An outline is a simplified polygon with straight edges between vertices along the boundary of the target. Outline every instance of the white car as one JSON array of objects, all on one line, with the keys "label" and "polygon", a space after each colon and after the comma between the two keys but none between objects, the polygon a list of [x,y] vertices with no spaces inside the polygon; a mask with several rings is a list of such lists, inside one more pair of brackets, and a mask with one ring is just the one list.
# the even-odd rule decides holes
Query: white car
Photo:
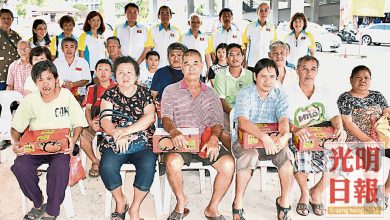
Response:
[{"label": "white car", "polygon": [[[341,39],[335,34],[333,34],[328,31],[323,27],[315,23],[308,22],[308,24],[306,30],[313,34],[316,46],[316,51],[322,52],[323,51],[336,51],[341,45]],[[291,33],[291,29],[289,27],[290,22],[281,22],[277,27],[277,35],[278,39],[284,41],[286,35],[290,33]]]},{"label": "white car", "polygon": [[375,45],[379,45],[383,43],[390,43],[390,23],[381,23],[377,24],[373,24],[359,30],[357,36],[361,36],[361,40],[363,44],[369,45],[372,43]]}]

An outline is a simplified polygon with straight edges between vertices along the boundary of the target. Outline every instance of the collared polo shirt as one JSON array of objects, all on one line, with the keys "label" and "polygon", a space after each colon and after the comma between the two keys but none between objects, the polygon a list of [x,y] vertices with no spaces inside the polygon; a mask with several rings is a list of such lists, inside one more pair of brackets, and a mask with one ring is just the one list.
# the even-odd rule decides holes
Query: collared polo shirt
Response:
[{"label": "collared polo shirt", "polygon": [[289,34],[286,37],[285,42],[289,44],[290,48],[290,52],[288,58],[287,56],[287,61],[297,66],[297,62],[299,58],[309,54],[309,49],[311,49],[315,48],[315,42],[313,36],[310,32],[303,30],[299,35],[297,39],[295,37],[295,32],[293,31]]},{"label": "collared polo shirt", "polygon": [[13,62],[9,67],[7,78],[7,85],[12,85],[14,89],[15,90],[19,92],[23,95],[24,95],[24,85],[26,81],[27,77],[31,75],[32,66],[29,62],[27,65],[23,64],[21,58],[19,58],[19,59]]},{"label": "collared polo shirt", "polygon": [[160,59],[159,68],[168,65],[167,53],[167,49],[169,45],[176,42],[180,42],[180,36],[181,34],[179,28],[173,25],[169,24],[168,29],[169,30],[164,29],[162,24],[158,24],[150,28],[148,40],[146,44],[147,47],[152,47],[154,51],[158,52],[160,56]]},{"label": "collared polo shirt", "polygon": [[127,20],[126,22],[119,25],[118,25],[114,31],[114,36],[116,36],[120,39],[122,55],[126,56],[130,56],[134,58],[136,61],[140,57],[145,47],[147,47],[146,44],[148,37],[148,35],[147,28],[143,25],[137,22],[136,23],[133,27],[129,26]]},{"label": "collared polo shirt", "polygon": [[88,31],[89,32],[83,32],[79,37],[78,46],[78,50],[83,51],[84,51],[84,55],[85,59],[88,63],[90,68],[90,70],[94,71],[95,69],[96,63],[101,59],[105,58],[106,56],[105,40],[103,36],[104,35],[98,34],[98,38],[92,37],[92,32]]},{"label": "collared polo shirt", "polygon": [[[234,108],[234,121],[238,122],[238,117],[243,116],[253,123],[277,123],[280,118],[284,117],[288,118],[288,103],[287,96],[281,89],[277,88],[273,88],[270,92],[268,96],[264,101],[259,94],[257,88],[255,84],[252,85],[248,86],[240,91],[237,96],[236,101]],[[237,139],[237,136],[235,135],[233,142]]]},{"label": "collared polo shirt", "polygon": [[264,58],[268,58],[269,46],[271,42],[276,41],[277,38],[275,26],[271,22],[267,21],[264,26],[261,26],[259,20],[249,23],[243,35],[243,43],[249,44],[246,46],[247,52],[247,62],[249,67],[254,67],[258,60]]},{"label": "collared polo shirt", "polygon": [[231,74],[228,66],[225,71],[220,73],[216,75],[214,83],[214,88],[219,97],[220,98],[225,99],[231,108],[233,108],[235,104],[236,96],[239,90],[240,90],[248,85],[253,84],[253,73],[243,67],[240,75],[238,78],[234,78]]},{"label": "collared polo shirt", "polygon": [[243,45],[242,39],[242,35],[240,31],[241,30],[239,30],[233,26],[228,30],[228,31],[221,27],[214,32],[209,39],[209,44],[207,53],[215,53],[215,51],[219,44],[224,43],[228,44],[232,43],[236,43],[240,45]]},{"label": "collared polo shirt", "polygon": [[[86,80],[91,81],[91,76],[89,66],[87,62],[82,58],[78,57],[76,57],[71,65],[68,65],[67,61],[63,58],[56,59],[53,63],[54,63],[57,69],[59,75],[63,81],[69,81],[74,82],[82,80]],[[80,95],[84,95],[86,94],[86,90],[85,86],[83,87],[78,88]]]},{"label": "collared polo shirt", "polygon": [[[51,55],[57,58],[62,57],[64,57],[64,53],[63,53],[61,45],[64,37],[64,33],[62,32],[61,34],[57,36],[53,36],[53,37],[50,44],[50,49]],[[72,38],[77,40],[75,36],[72,34],[71,36]],[[75,55],[78,56],[78,53]]]},{"label": "collared polo shirt", "polygon": [[[16,47],[15,49],[0,33],[0,83],[6,81],[7,79],[8,68],[10,64],[19,58],[17,51]],[[3,30],[8,36],[15,46],[15,48],[17,44],[21,39],[21,37],[15,31],[11,30],[9,34]]]},{"label": "collared polo shirt", "polygon": [[169,86],[165,89],[161,103],[161,111],[162,117],[167,117],[171,119],[177,128],[199,128],[200,133],[203,133],[206,127],[211,127],[218,124],[223,126],[223,112],[222,105],[215,91],[202,82],[200,82],[201,88],[201,92],[197,97],[193,98],[184,80],[182,80]]},{"label": "collared polo shirt", "polygon": [[202,76],[205,76],[207,67],[206,64],[205,55],[208,50],[207,49],[209,45],[208,40],[208,36],[204,33],[200,31],[199,31],[197,39],[192,33],[190,28],[186,33],[181,36],[181,40],[182,44],[186,46],[189,49],[194,49],[200,52],[204,65],[202,73]]},{"label": "collared polo shirt", "polygon": [[95,103],[93,103],[94,95],[95,85],[92,85],[88,86],[86,94],[87,94],[84,98],[83,102],[82,102],[81,106],[84,107],[88,104],[95,106],[100,106],[101,102],[101,98],[105,92],[105,91],[114,87],[118,85],[114,82],[114,81],[110,79],[110,85],[106,88],[105,88],[99,84],[97,84],[97,90],[96,99]]}]

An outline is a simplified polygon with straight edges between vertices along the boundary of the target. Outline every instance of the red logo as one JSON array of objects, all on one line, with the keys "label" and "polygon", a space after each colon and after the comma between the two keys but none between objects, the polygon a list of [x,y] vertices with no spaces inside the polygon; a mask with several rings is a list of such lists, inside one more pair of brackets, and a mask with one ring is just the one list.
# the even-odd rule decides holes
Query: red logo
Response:
[{"label": "red logo", "polygon": [[171,32],[170,37],[175,37],[175,35],[176,34],[172,33]]},{"label": "red logo", "polygon": [[237,35],[232,35],[232,38],[237,38]]},{"label": "red logo", "polygon": [[270,28],[266,28],[266,32],[267,30],[268,32],[272,30]]},{"label": "red logo", "polygon": [[307,38],[305,37],[301,37],[301,40],[305,40]]},{"label": "red logo", "polygon": [[76,67],[75,70],[78,71],[82,71],[82,68],[80,67]]},{"label": "red logo", "polygon": [[142,30],[137,30],[137,33],[142,33]]},{"label": "red logo", "polygon": [[204,41],[205,40],[202,36],[200,39],[200,41]]}]

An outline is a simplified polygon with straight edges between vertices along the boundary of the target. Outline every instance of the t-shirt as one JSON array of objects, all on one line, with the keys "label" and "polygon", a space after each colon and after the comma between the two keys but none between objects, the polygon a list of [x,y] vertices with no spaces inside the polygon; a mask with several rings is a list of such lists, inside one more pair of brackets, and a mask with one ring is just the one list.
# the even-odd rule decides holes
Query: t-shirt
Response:
[{"label": "t-shirt", "polygon": [[[103,94],[104,94],[106,90],[114,87],[117,85],[114,81],[110,80],[110,86],[109,84],[108,88],[105,88],[99,84],[92,85],[88,86],[86,96],[85,96],[81,106],[84,107],[88,104],[90,104],[94,106],[100,106],[101,102],[101,98]],[[93,102],[94,96],[95,86],[97,86],[96,100],[94,104]]]},{"label": "t-shirt", "polygon": [[84,53],[85,61],[86,59],[89,64],[90,70],[94,71],[95,69],[96,63],[101,59],[105,58],[106,56],[105,40],[103,36],[104,35],[99,34],[97,38],[93,37],[91,32],[89,31],[87,32],[83,32],[79,37],[78,46],[78,50],[83,51]]},{"label": "t-shirt", "polygon": [[[137,86],[137,89],[134,95],[130,97],[123,95],[120,91],[118,85],[110,89],[108,89],[100,99],[105,100],[113,104],[113,109],[120,112],[125,115],[133,118],[136,123],[144,114],[144,108],[150,104],[154,104],[152,96],[149,89],[145,87],[141,86]],[[149,141],[149,146],[151,146],[152,140],[152,136],[154,132],[155,128],[154,129],[154,124],[150,124],[152,125],[144,131]],[[112,123],[116,126],[120,124],[123,119],[115,117],[112,117]],[[104,147],[115,147],[105,138],[102,143]]]},{"label": "t-shirt", "polygon": [[286,94],[288,95],[289,111],[288,109],[289,119],[296,127],[301,128],[315,125],[326,121],[330,121],[334,116],[340,115],[337,107],[336,100],[335,96],[328,90],[322,87],[315,85],[314,93],[312,95],[309,100],[300,88],[299,84],[295,84],[288,88],[286,88]]},{"label": "t-shirt", "polygon": [[152,84],[153,77],[155,73],[148,72],[150,71],[146,69],[147,70],[140,70],[140,75],[139,80],[141,84],[150,89]]},{"label": "t-shirt", "polygon": [[210,79],[214,79],[216,75],[220,73],[225,71],[228,66],[229,65],[226,65],[224,66],[217,63],[217,64],[212,65],[209,69],[208,76],[209,81]]},{"label": "t-shirt", "polygon": [[16,112],[12,121],[12,127],[21,134],[29,126],[31,130],[55,129],[66,128],[73,129],[77,127],[87,127],[88,125],[82,109],[81,107],[69,90],[65,89],[61,89],[58,97],[48,103],[44,102],[39,91],[30,94],[25,97],[20,104]]},{"label": "t-shirt", "polygon": [[165,67],[158,69],[154,75],[153,78],[150,90],[158,92],[158,96],[157,100],[160,101],[164,90],[168,85],[175,83],[183,79],[183,74],[181,70],[178,70],[174,69],[170,66],[165,66]]},{"label": "t-shirt", "polygon": [[226,68],[224,72],[222,72],[215,77],[214,87],[218,95],[221,99],[225,99],[231,108],[233,108],[235,103],[236,97],[237,94],[239,90],[247,86],[248,85],[253,84],[253,73],[250,71],[246,69],[242,68],[241,75],[237,78],[232,77],[231,72],[230,74],[229,68]]}]

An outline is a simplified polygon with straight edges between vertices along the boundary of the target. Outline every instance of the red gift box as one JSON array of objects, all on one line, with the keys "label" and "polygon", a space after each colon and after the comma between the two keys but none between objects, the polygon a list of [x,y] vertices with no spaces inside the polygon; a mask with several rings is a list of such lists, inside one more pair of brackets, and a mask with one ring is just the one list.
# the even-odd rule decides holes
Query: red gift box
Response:
[{"label": "red gift box", "polygon": [[[41,155],[54,154],[63,153],[66,148],[68,148],[68,138],[65,136],[70,134],[70,128],[64,128],[62,129],[55,129],[39,130],[31,131],[27,128],[19,142],[19,146],[24,148],[26,154],[37,155]],[[48,152],[43,150],[45,145],[46,144],[61,145],[61,149],[56,152]]]},{"label": "red gift box", "polygon": [[[253,135],[250,134],[246,132],[242,129],[238,127],[238,138],[239,142],[242,146],[244,149],[253,148],[262,148],[264,147],[262,141],[257,138]],[[276,141],[276,138],[279,133],[278,127],[278,123],[257,123],[258,128],[263,132],[269,135],[273,141]]]},{"label": "red gift box", "polygon": [[[173,146],[163,146],[163,139],[171,137],[169,136],[171,135],[162,128],[157,128],[153,136],[153,152],[157,153],[166,152],[199,152],[200,140],[199,129],[197,128],[178,128],[178,129],[184,136],[187,141],[186,145],[187,146],[181,149],[178,149]],[[161,144],[160,142],[161,139]]]},{"label": "red gift box", "polygon": [[310,140],[305,142],[299,140],[298,136],[293,135],[293,140],[294,144],[298,150],[299,151],[323,151],[324,149],[324,143],[327,142],[332,142],[337,141],[337,137],[334,135],[334,131],[333,127],[306,127],[308,128],[304,128],[310,133]]}]

